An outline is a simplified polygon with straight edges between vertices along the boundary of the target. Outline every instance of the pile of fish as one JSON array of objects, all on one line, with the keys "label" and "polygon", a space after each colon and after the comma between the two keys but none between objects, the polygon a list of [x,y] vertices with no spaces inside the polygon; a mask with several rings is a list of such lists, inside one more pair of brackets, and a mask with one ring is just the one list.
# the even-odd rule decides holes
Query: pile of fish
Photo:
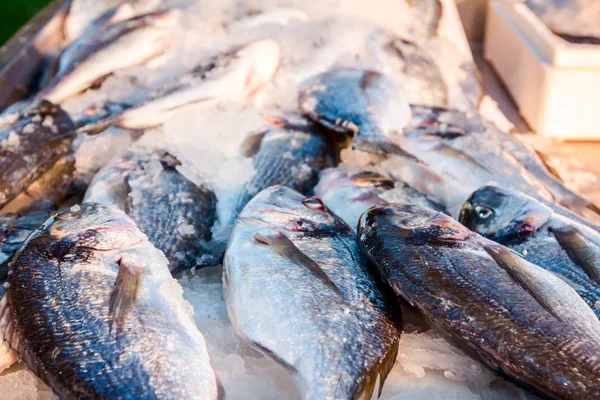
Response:
[{"label": "pile of fish", "polygon": [[[377,28],[366,42],[373,59],[395,61],[366,67],[358,54],[332,62],[325,70],[297,69],[275,34],[255,38],[255,28],[265,25],[311,27],[308,14],[296,9],[255,9],[233,19],[230,26],[247,33],[248,39],[218,49],[192,67],[135,99],[100,102],[71,113],[62,106],[71,99],[101,91],[107,76],[129,68],[154,68],[148,62],[164,55],[184,13],[151,0],[134,2],[73,0],[65,25],[65,43],[54,70],[45,73],[40,91],[2,112],[1,138],[0,246],[0,373],[20,360],[60,398],[145,399],[224,399],[229,391],[216,367],[209,330],[198,329],[181,284],[202,271],[222,264],[222,292],[230,325],[251,352],[261,354],[280,366],[295,384],[293,395],[305,399],[369,399],[381,396],[400,353],[402,338],[415,326],[432,331],[493,372],[516,385],[511,389],[554,399],[600,399],[600,207],[568,189],[540,155],[516,137],[487,121],[477,109],[482,94],[470,64],[460,85],[450,82],[421,44],[436,36],[443,9],[437,0],[405,3],[420,23],[407,38]],[[115,128],[133,131],[129,145],[108,157],[98,149],[96,168],[78,169],[80,143],[109,135]],[[207,131],[229,106],[227,135],[238,137],[231,151],[196,153],[195,144],[217,149],[221,134]],[[175,133],[168,125],[188,114],[196,139]],[[281,89],[293,101],[270,102],[264,99]],[[243,172],[234,177],[217,172],[227,162]],[[397,61],[403,63],[403,80],[388,72]],[[449,93],[458,90],[467,101],[456,107]],[[419,102],[403,88],[413,85],[419,88]]]}]

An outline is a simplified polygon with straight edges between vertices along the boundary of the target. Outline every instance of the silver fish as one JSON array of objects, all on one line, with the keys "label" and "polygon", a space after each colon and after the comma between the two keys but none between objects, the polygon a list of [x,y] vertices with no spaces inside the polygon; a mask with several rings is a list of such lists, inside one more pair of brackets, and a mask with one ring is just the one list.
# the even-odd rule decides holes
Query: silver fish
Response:
[{"label": "silver fish", "polygon": [[260,192],[245,208],[237,222],[229,242],[224,264],[224,289],[229,315],[233,325],[242,337],[282,365],[293,374],[303,399],[369,399],[376,388],[380,391],[396,357],[399,336],[392,313],[384,295],[364,260],[358,252],[353,232],[342,220],[328,211],[319,199],[306,197],[291,189],[279,185]]},{"label": "silver fish", "polygon": [[[587,218],[600,219],[600,208],[570,190],[550,172],[540,157],[515,136],[498,129],[475,114],[424,106],[412,106],[412,125],[407,127],[402,135],[396,138],[398,144],[427,164],[429,168],[442,179],[449,181],[448,190],[444,193],[432,193],[432,197],[438,196],[444,198],[442,203],[457,217],[461,206],[471,193],[483,186],[491,184],[528,193],[539,199],[555,202]],[[400,177],[421,191],[420,183],[425,182],[419,174]],[[405,164],[404,160],[397,158],[399,164]],[[400,170],[400,166],[395,166],[390,169]],[[422,169],[421,165],[414,169]]]},{"label": "silver fish", "polygon": [[87,116],[78,121],[79,132],[98,133],[112,125],[128,129],[145,129],[161,125],[178,110],[184,107],[199,104],[211,105],[219,101],[243,101],[257,93],[272,80],[279,64],[280,52],[278,44],[273,40],[268,39],[248,43],[228,50],[204,61],[191,71],[183,75],[167,87],[149,95],[148,99],[137,105],[124,104],[119,108],[113,103],[108,103],[101,107],[90,109]]},{"label": "silver fish", "polygon": [[397,154],[416,160],[414,156],[402,149],[393,142],[391,137],[400,134],[411,118],[410,108],[405,95],[399,87],[391,78],[374,71],[355,69],[342,69],[320,74],[303,83],[299,96],[300,111],[310,118],[335,132],[354,135],[352,147],[357,150],[374,153]]},{"label": "silver fish", "polygon": [[390,201],[405,204],[414,204],[442,211],[443,207],[403,182],[394,181],[379,174],[379,173],[346,166],[338,166],[338,167],[325,170],[321,173],[319,183],[315,189],[315,193],[334,213],[342,218],[347,224],[355,229],[362,213],[373,206],[386,204]]},{"label": "silver fish", "polygon": [[486,186],[474,192],[464,205],[460,215],[460,222],[481,235],[509,247],[520,254],[527,260],[554,273],[570,284],[600,318],[600,232],[578,222],[577,218],[570,218],[565,214],[561,215],[542,203],[527,195],[490,186]]},{"label": "silver fish", "polygon": [[488,366],[525,387],[553,399],[587,399],[600,398],[600,323],[594,313],[569,285],[552,273],[526,261],[508,248],[477,235],[444,214],[415,206],[376,206],[365,213],[361,219],[358,236],[364,249],[397,294],[405,299],[425,317],[431,325],[448,339]]},{"label": "silver fish", "polygon": [[[0,330],[7,346],[22,359],[37,376],[49,385],[60,398],[163,399],[221,399],[222,391],[210,364],[204,338],[195,325],[178,283],[172,278],[164,255],[149,243],[146,237],[122,211],[93,203],[87,203],[51,217],[25,241],[10,265],[7,290],[0,302]],[[5,359],[0,359],[0,366],[6,366]]]},{"label": "silver fish", "polygon": [[440,0],[407,0],[410,7],[414,10],[419,22],[425,29],[426,33],[430,36],[438,36],[439,25],[443,14],[443,7]]},{"label": "silver fish", "polygon": [[173,275],[196,266],[215,265],[219,263],[220,256],[215,256],[210,247],[211,229],[215,221],[217,200],[213,191],[205,187],[198,187],[178,172],[177,167],[179,163],[175,157],[164,151],[152,151],[137,147],[132,147],[121,156],[114,159],[97,173],[85,194],[84,202],[93,202],[120,208],[135,221],[139,229],[147,235],[150,242],[165,254],[169,262],[169,268]]},{"label": "silver fish", "polygon": [[59,60],[58,71],[47,87],[38,93],[34,98],[33,103],[43,99],[56,103],[60,103],[73,96],[87,89],[113,72],[135,65],[143,63],[160,54],[165,50],[168,44],[170,29],[175,25],[179,15],[176,11],[162,11],[140,16],[101,27],[84,35],[64,50]]}]

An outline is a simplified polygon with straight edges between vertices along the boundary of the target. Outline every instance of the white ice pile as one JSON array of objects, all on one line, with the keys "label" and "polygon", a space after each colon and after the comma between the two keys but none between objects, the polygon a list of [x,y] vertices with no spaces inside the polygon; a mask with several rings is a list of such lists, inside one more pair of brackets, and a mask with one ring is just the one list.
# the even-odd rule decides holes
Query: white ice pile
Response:
[{"label": "white ice pile", "polygon": [[[87,107],[107,102],[138,102],[150,91],[160,88],[201,61],[236,44],[267,38],[275,39],[281,48],[280,67],[272,83],[261,93],[246,104],[230,103],[207,107],[199,106],[178,112],[163,127],[146,131],[136,145],[165,148],[181,161],[180,171],[191,181],[211,187],[218,197],[218,219],[227,222],[232,202],[242,185],[254,174],[251,160],[239,153],[246,137],[265,130],[265,117],[278,117],[297,109],[297,89],[300,82],[312,75],[336,67],[358,67],[374,69],[388,74],[406,89],[410,100],[418,102],[420,93],[406,82],[401,62],[377,48],[388,35],[397,35],[419,41],[444,67],[444,78],[450,89],[450,101],[456,108],[469,108],[469,102],[464,93],[470,76],[465,68],[469,58],[460,54],[450,41],[443,38],[423,38],[423,29],[405,1],[395,0],[221,0],[163,0],[163,7],[183,8],[181,27],[172,37],[170,51],[146,65],[119,71],[105,81],[100,89],[89,91],[67,102],[64,108],[78,117]],[[194,307],[197,325],[206,338],[214,367],[224,385],[229,399],[293,399],[298,397],[293,381],[284,370],[243,342],[235,333],[228,319],[222,295],[221,267],[214,267],[186,274],[180,279],[186,298]],[[479,364],[431,332],[403,334],[397,362],[385,385],[382,399],[517,399],[521,392],[494,376]],[[97,136],[81,136],[76,143],[77,170],[86,180],[108,160],[132,144],[138,134],[113,128]],[[15,367],[0,377],[0,392],[3,399],[48,399],[48,390],[38,390],[36,381],[22,367]],[[343,157],[347,163],[360,166],[365,164],[372,158],[345,150]],[[217,225],[214,236],[225,238],[227,234],[225,227]]]}]

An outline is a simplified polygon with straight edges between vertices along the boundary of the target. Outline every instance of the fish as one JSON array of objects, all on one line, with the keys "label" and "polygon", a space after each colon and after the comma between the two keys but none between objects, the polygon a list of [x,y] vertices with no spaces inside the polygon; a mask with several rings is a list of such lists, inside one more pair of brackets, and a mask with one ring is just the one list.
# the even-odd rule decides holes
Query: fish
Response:
[{"label": "fish", "polygon": [[274,78],[280,59],[280,47],[274,40],[267,39],[252,42],[234,47],[205,60],[193,69],[179,77],[175,82],[152,94],[144,101],[137,105],[108,103],[103,106],[89,108],[87,115],[77,122],[79,132],[98,133],[110,126],[140,130],[160,126],[177,111],[185,107],[200,104],[213,105],[217,102],[226,100],[243,101],[255,95]]},{"label": "fish", "polygon": [[407,0],[408,5],[413,9],[419,22],[423,27],[427,35],[433,37],[438,36],[440,23],[443,13],[443,6],[440,0]]},{"label": "fish", "polygon": [[[189,304],[183,299],[181,286],[172,278],[164,255],[152,245],[131,219],[120,210],[94,203],[86,203],[57,214],[46,221],[28,237],[10,264],[6,292],[0,301],[0,325],[5,346],[25,362],[30,370],[53,389],[59,398],[102,398],[179,399],[184,398],[221,399],[223,394],[210,362],[204,338],[193,322]],[[6,367],[7,357],[2,357],[0,365]]]},{"label": "fish", "polygon": [[397,355],[399,336],[397,317],[364,258],[359,254],[352,229],[333,213],[316,197],[307,198],[294,190],[283,186],[274,186],[262,191],[249,202],[238,219],[229,241],[224,263],[224,292],[229,316],[233,326],[242,338],[281,365],[294,377],[302,399],[370,399],[373,392],[380,391]]},{"label": "fish", "polygon": [[[442,193],[426,193],[439,200],[438,197],[446,198],[441,202],[457,217],[462,205],[473,192],[483,186],[490,184],[527,193],[541,200],[555,202],[586,218],[600,220],[600,208],[586,199],[570,190],[555,176],[549,170],[538,154],[513,135],[497,128],[475,113],[467,113],[456,110],[425,106],[412,106],[412,122],[397,139],[398,144],[407,151],[419,158],[427,167],[441,178],[449,181],[449,189]],[[402,178],[417,189],[425,191],[422,174],[417,172],[411,175],[407,174]],[[389,167],[397,170],[408,162],[396,156],[396,164]],[[423,169],[421,165],[413,169]]]},{"label": "fish", "polygon": [[213,253],[210,243],[212,235],[211,231],[216,219],[217,198],[212,190],[205,186],[197,186],[182,175],[177,169],[180,164],[176,157],[163,150],[151,150],[140,147],[133,146],[110,162],[95,175],[86,192],[83,201],[118,207],[134,220],[138,228],[148,236],[148,240],[156,247],[163,252],[169,261],[169,269],[173,275],[198,266],[215,265],[220,262]]},{"label": "fish", "polygon": [[361,218],[358,235],[362,248],[394,291],[416,309],[428,323],[449,341],[461,348],[471,356],[525,388],[553,399],[571,399],[598,398],[600,394],[600,357],[600,322],[594,313],[570,286],[550,272],[525,260],[508,248],[478,235],[443,213],[412,205],[385,205],[372,207]]},{"label": "fish", "polygon": [[21,215],[14,213],[9,213],[0,215],[0,297],[5,293],[2,284],[6,279],[8,275],[8,265],[21,245],[34,230],[38,228],[41,224],[47,220],[50,215],[49,211],[42,211]]},{"label": "fish", "polygon": [[523,258],[555,274],[572,286],[596,314],[600,319],[600,232],[580,223],[576,219],[556,213],[552,208],[523,193],[506,190],[492,186],[486,186],[474,192],[463,207],[459,220],[463,225],[485,237],[502,244],[521,254]]},{"label": "fish", "polygon": [[301,120],[290,122],[286,120],[279,122],[279,126],[271,127],[262,135],[255,138],[257,147],[245,154],[252,157],[252,162],[255,172],[250,180],[245,184],[237,198],[233,218],[237,217],[242,210],[253,197],[263,190],[274,185],[282,185],[295,190],[305,195],[313,195],[313,190],[319,179],[319,173],[324,169],[334,166],[337,162],[339,157],[334,141],[320,128]]},{"label": "fish", "polygon": [[168,47],[170,30],[176,24],[180,14],[174,10],[167,10],[139,16],[112,24],[105,25],[82,36],[63,51],[58,62],[58,69],[56,74],[46,87],[33,97],[32,103],[35,104],[43,99],[56,103],[61,103],[69,98],[82,92],[101,81],[114,72],[131,66],[141,64],[163,53]]},{"label": "fish", "polygon": [[57,135],[73,130],[75,126],[69,115],[59,106],[47,101],[43,101],[35,108],[21,115],[16,122],[0,129],[0,207],[4,206],[10,201],[47,173],[51,175],[53,168],[60,168],[58,164],[72,153],[72,144],[73,138],[66,137],[50,140]]},{"label": "fish", "polygon": [[386,204],[390,201],[405,204],[415,204],[446,212],[442,206],[403,182],[393,180],[373,171],[356,168],[344,165],[328,169],[321,172],[319,182],[315,189],[315,195],[321,199],[329,209],[341,218],[356,231],[361,214],[373,206]]},{"label": "fish", "polygon": [[299,107],[301,112],[316,122],[337,133],[353,135],[352,149],[377,154],[395,154],[417,161],[416,157],[398,146],[392,139],[393,135],[401,134],[404,128],[411,120],[411,111],[406,96],[401,89],[390,77],[375,71],[356,69],[339,69],[316,75],[301,84],[299,96]]}]

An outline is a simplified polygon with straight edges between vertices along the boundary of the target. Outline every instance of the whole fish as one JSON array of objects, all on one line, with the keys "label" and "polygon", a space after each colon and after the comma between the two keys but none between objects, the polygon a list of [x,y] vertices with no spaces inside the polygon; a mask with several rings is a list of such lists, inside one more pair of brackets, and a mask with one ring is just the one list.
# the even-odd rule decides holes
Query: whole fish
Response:
[{"label": "whole fish", "polygon": [[432,326],[448,339],[488,366],[527,388],[554,399],[591,399],[600,397],[600,323],[594,313],[569,285],[553,274],[525,260],[509,249],[473,233],[445,214],[416,206],[391,205],[373,207],[361,217],[358,236],[363,247],[395,292],[416,308]]},{"label": "whole fish", "polygon": [[[537,198],[555,202],[585,217],[600,219],[600,208],[570,190],[550,172],[540,157],[515,136],[500,130],[477,115],[453,110],[448,110],[432,107],[412,106],[412,124],[396,139],[400,146],[419,158],[436,174],[449,183],[449,189],[439,197],[446,197],[442,202],[456,217],[464,202],[472,192],[487,184],[491,184],[528,193]],[[423,189],[420,184],[427,182],[420,173],[402,175],[402,178],[419,190]],[[405,160],[396,157],[398,164],[406,164]],[[414,170],[423,169],[423,166],[415,166]],[[397,165],[390,169],[400,170]]]},{"label": "whole fish", "polygon": [[600,233],[572,219],[554,212],[551,208],[524,194],[510,191],[491,186],[487,186],[475,191],[462,208],[460,222],[468,228],[492,240],[509,247],[522,255],[527,260],[554,273],[570,284],[600,318]]},{"label": "whole fish", "polygon": [[371,153],[398,154],[416,161],[416,158],[396,145],[390,137],[402,132],[405,126],[410,123],[411,117],[410,109],[406,96],[395,82],[385,75],[374,71],[355,69],[341,69],[316,75],[303,83],[299,96],[299,105],[301,112],[332,131],[354,135],[352,149]]},{"label": "whole fish", "polygon": [[91,0],[73,0],[70,5],[68,13],[64,23],[65,42],[70,43],[77,39],[89,30],[96,29],[104,24],[118,21],[122,18],[115,19],[116,14],[123,14],[126,12],[131,17],[149,12],[157,8],[161,0],[105,0],[101,1]]},{"label": "whole fish", "polygon": [[148,99],[137,105],[122,104],[120,108],[116,103],[109,102],[102,107],[91,108],[86,116],[78,122],[79,132],[97,133],[112,125],[128,129],[145,129],[161,125],[177,111],[183,107],[199,104],[210,105],[224,100],[242,101],[254,95],[270,82],[274,76],[280,60],[280,50],[278,45],[273,39],[252,42],[235,47],[206,60],[165,88],[149,95]]},{"label": "whole fish", "polygon": [[294,376],[303,399],[369,399],[375,390],[380,390],[396,358],[399,336],[390,307],[364,259],[358,252],[353,232],[341,219],[329,212],[318,198],[307,198],[292,189],[280,186],[274,186],[259,193],[245,208],[237,222],[229,242],[224,264],[224,291],[229,315],[233,325],[242,337],[283,366]]},{"label": "whole fish", "polygon": [[85,90],[115,71],[145,62],[161,53],[167,48],[170,29],[174,26],[180,15],[174,11],[163,11],[154,13],[138,16],[134,18],[103,26],[84,35],[64,50],[59,60],[58,71],[47,87],[36,95],[33,102],[45,99],[55,103],[59,103]]},{"label": "whole fish", "polygon": [[334,142],[319,128],[305,121],[292,123],[285,121],[278,127],[270,128],[254,146],[258,146],[245,155],[251,155],[255,172],[250,181],[244,185],[237,199],[234,213],[232,217],[236,218],[249,201],[262,190],[274,185],[284,185],[305,195],[312,195],[313,190],[319,179],[319,174],[323,169],[331,167],[336,164],[338,158]]},{"label": "whole fish", "polygon": [[414,204],[442,211],[443,207],[403,182],[396,182],[375,172],[346,166],[339,166],[321,172],[319,183],[315,188],[315,194],[326,204],[328,208],[343,219],[347,224],[355,229],[362,213],[373,206],[385,204],[389,201],[405,204]]},{"label": "whole fish", "polygon": [[206,187],[198,187],[183,176],[177,169],[180,164],[176,158],[164,151],[153,151],[133,146],[121,156],[114,159],[97,173],[90,185],[84,198],[84,202],[93,202],[120,208],[135,221],[139,229],[147,235],[150,242],[165,254],[169,262],[169,268],[173,275],[196,266],[215,265],[219,262],[210,249],[211,229],[215,221],[217,200],[214,193]]},{"label": "whole fish", "polygon": [[221,390],[210,364],[205,342],[193,321],[189,304],[184,301],[180,285],[172,278],[164,255],[149,243],[145,235],[136,228],[135,223],[120,210],[93,203],[87,203],[56,215],[48,220],[27,239],[11,263],[6,293],[0,301],[0,329],[5,340],[4,349],[8,347],[21,358],[36,375],[50,386],[61,399],[85,398],[136,399],[221,399]]},{"label": "whole fish", "polygon": [[0,134],[0,207],[5,205],[39,178],[47,172],[52,175],[51,171],[60,162],[72,152],[72,138],[67,137],[52,139],[58,135],[73,130],[75,127],[68,114],[58,106],[44,100],[38,107],[20,116],[16,122],[1,129]]}]

